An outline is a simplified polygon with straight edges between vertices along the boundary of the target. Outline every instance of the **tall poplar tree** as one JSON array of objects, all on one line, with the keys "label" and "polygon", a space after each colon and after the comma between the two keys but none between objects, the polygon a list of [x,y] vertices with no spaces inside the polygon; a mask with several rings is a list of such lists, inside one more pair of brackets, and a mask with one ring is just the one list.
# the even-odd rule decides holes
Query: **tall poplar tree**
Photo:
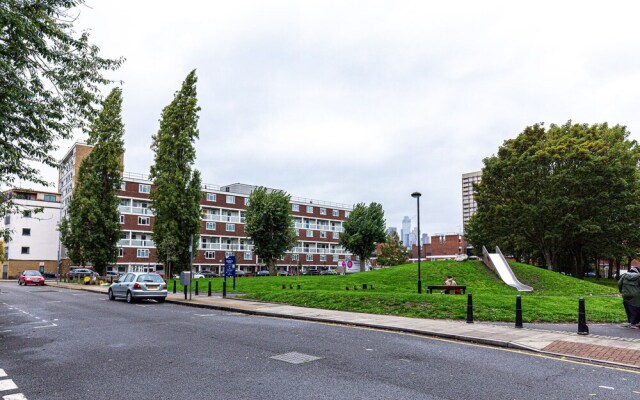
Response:
[{"label": "tall poplar tree", "polygon": [[122,95],[120,88],[114,88],[105,99],[102,110],[92,125],[87,144],[94,146],[92,152],[82,161],[69,207],[69,218],[62,221],[60,227],[62,241],[74,263],[83,265],[88,260],[100,274],[104,274],[107,265],[115,263],[118,251],[117,244],[120,237],[119,213],[118,208],[119,200],[115,191],[120,187],[123,168],[122,159],[124,152],[124,127],[121,115]]},{"label": "tall poplar tree", "polygon": [[161,115],[159,132],[153,136],[152,149],[155,153],[155,161],[150,171],[154,186],[150,195],[155,216],[153,226],[153,232],[158,261],[168,267],[167,273],[171,274],[172,269],[177,272],[187,269],[190,261],[189,246],[191,237],[193,234],[193,253],[197,248],[201,223],[201,214],[200,201],[202,197],[200,172],[192,169],[196,156],[194,145],[199,136],[198,125],[198,111],[196,87],[197,78],[194,70],[188,74],[179,91],[175,94],[172,102],[164,108]]}]

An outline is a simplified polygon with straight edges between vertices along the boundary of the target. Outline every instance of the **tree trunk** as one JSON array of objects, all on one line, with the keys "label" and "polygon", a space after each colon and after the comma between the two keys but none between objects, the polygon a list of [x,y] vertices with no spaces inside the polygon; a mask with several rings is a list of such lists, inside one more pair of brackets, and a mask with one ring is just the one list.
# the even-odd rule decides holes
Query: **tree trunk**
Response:
[{"label": "tree trunk", "polygon": [[366,260],[364,256],[362,255],[359,256],[360,260],[360,272],[365,272],[366,270]]}]

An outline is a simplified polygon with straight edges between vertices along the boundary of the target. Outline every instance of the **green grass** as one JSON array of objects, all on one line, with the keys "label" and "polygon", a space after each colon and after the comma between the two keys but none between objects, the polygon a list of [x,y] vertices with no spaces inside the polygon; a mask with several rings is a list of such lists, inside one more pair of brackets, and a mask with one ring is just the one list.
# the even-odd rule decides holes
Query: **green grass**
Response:
[{"label": "green grass", "polygon": [[[309,307],[423,318],[466,319],[467,296],[434,294],[425,293],[427,285],[441,285],[448,275],[453,275],[458,284],[467,285],[467,293],[473,293],[474,319],[484,321],[514,321],[516,295],[522,296],[524,322],[577,322],[578,298],[585,297],[588,322],[621,322],[626,318],[617,289],[609,280],[580,280],[524,264],[511,263],[514,272],[520,281],[535,288],[531,293],[518,292],[505,284],[479,261],[439,261],[421,263],[424,294],[417,295],[417,264],[412,264],[344,276],[300,276],[248,277],[238,278],[236,292],[242,293],[244,298]],[[222,292],[222,278],[199,279],[200,294],[207,293],[209,279],[214,292]],[[227,287],[228,293],[235,293],[229,278]],[[375,289],[362,290],[363,282]],[[181,292],[183,288],[177,281],[177,291]],[[174,287],[170,279],[169,290]],[[299,283],[302,289],[296,289]]]}]

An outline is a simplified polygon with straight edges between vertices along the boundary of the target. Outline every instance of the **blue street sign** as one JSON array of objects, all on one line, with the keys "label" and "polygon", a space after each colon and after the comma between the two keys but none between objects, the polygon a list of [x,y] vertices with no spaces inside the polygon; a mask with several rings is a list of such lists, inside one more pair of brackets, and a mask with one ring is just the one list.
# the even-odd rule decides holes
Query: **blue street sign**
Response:
[{"label": "blue street sign", "polygon": [[228,276],[235,277],[236,265],[236,261],[235,256],[227,256],[229,257],[225,257],[225,265],[224,274],[226,278]]}]

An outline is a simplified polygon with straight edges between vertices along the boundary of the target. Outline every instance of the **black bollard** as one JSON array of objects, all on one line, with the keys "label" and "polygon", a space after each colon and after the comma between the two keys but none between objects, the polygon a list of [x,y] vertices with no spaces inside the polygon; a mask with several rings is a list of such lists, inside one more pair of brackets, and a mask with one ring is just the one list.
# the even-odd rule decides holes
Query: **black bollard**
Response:
[{"label": "black bollard", "polygon": [[365,283],[362,284],[362,289],[365,290],[367,289],[367,284]]},{"label": "black bollard", "polygon": [[187,300],[187,287],[185,284],[184,289],[184,299]]},{"label": "black bollard", "polygon": [[345,290],[347,290],[348,292],[349,289],[348,285],[347,287],[346,285]]},{"label": "black bollard", "polygon": [[516,313],[515,324],[515,328],[521,328],[523,327],[522,318],[522,311],[521,296],[517,295],[519,296],[516,296]]},{"label": "black bollard", "polygon": [[467,309],[467,323],[473,323],[473,307],[472,294],[470,293],[468,294]]},{"label": "black bollard", "polygon": [[223,298],[226,298],[227,287],[225,286],[227,285],[226,278],[223,282]]},{"label": "black bollard", "polygon": [[586,321],[585,303],[584,298],[579,298],[578,322],[578,334],[581,335],[587,335],[589,334],[589,330]]},{"label": "black bollard", "polygon": [[195,294],[196,296],[199,295],[199,285],[198,281],[196,281],[195,286]]},{"label": "black bollard", "polygon": [[282,284],[282,289],[286,289],[286,284]]},{"label": "black bollard", "polygon": [[173,293],[176,294],[177,292],[176,285],[176,281],[174,278],[173,283]]},{"label": "black bollard", "polygon": [[301,286],[300,284],[297,284],[297,288],[298,290],[302,287]]},{"label": "black bollard", "polygon": [[209,279],[208,286],[208,296],[210,297],[212,295],[212,291],[211,282]]}]

